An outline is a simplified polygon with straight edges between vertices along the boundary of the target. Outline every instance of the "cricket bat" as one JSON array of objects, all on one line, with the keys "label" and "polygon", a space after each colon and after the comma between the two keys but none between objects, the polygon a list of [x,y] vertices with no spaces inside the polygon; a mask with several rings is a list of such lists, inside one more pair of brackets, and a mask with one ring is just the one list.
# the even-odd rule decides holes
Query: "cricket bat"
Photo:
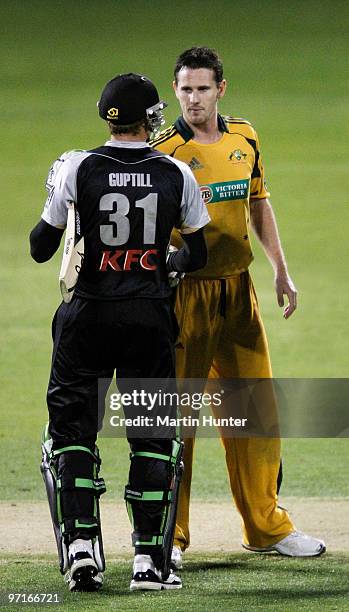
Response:
[{"label": "cricket bat", "polygon": [[61,267],[59,277],[59,284],[62,297],[67,304],[71,301],[78,278],[84,259],[84,238],[81,234],[80,219],[78,211],[75,209],[74,202],[68,210],[68,214],[64,248]]}]

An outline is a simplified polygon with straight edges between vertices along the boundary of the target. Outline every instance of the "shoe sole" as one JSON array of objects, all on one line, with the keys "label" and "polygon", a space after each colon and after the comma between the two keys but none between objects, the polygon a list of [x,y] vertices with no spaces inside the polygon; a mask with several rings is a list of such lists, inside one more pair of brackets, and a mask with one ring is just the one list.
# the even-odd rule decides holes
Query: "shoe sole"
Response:
[{"label": "shoe sole", "polygon": [[264,548],[260,547],[260,548],[247,545],[242,543],[242,547],[247,550],[250,551],[258,553],[268,553],[279,552],[273,547],[266,547]]},{"label": "shoe sole", "polygon": [[258,548],[243,544],[242,543],[242,547],[250,551],[258,553],[276,553],[284,556],[296,558],[317,557],[321,555],[326,552],[326,547],[324,544],[319,551],[315,553],[301,554],[294,555],[277,549],[275,546],[264,548]]},{"label": "shoe sole", "polygon": [[324,553],[326,552],[326,546],[322,546],[322,547],[319,551],[315,553],[301,554],[294,555],[278,550],[276,550],[277,553],[283,556],[285,556],[295,558],[299,558],[318,557]]},{"label": "shoe sole", "polygon": [[67,578],[68,585],[71,592],[79,592],[83,591],[90,592],[99,590],[101,588],[103,580],[102,574],[99,573],[97,568],[93,565],[85,565],[75,569],[72,575],[69,574]]},{"label": "shoe sole", "polygon": [[158,590],[162,590],[162,585],[161,583],[153,582],[149,582],[145,581],[135,582],[132,580],[130,584],[130,590],[133,591],[151,590],[152,591]]},{"label": "shoe sole", "polygon": [[143,591],[147,590],[151,591],[170,590],[181,589],[183,584],[167,584],[163,583],[151,582],[146,581],[138,582],[131,581],[130,586],[130,591]]}]

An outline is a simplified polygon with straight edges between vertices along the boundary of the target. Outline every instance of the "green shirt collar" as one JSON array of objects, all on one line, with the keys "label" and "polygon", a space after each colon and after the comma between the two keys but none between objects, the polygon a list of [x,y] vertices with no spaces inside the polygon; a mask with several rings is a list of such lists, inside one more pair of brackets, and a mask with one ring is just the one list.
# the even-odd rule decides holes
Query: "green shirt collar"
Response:
[{"label": "green shirt collar", "polygon": [[[174,126],[179,134],[181,135],[185,142],[186,142],[193,138],[194,134],[192,130],[181,115],[174,124]],[[222,132],[229,132],[224,118],[219,113],[217,122],[219,131]]]}]

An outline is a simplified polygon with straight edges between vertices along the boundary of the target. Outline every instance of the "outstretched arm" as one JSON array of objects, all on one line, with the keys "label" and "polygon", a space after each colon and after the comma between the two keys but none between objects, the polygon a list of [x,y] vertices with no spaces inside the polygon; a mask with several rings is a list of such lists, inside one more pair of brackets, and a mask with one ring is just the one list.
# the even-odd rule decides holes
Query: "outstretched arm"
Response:
[{"label": "outstretched arm", "polygon": [[263,199],[259,200],[250,200],[251,225],[257,237],[261,243],[270,262],[274,270],[275,276],[275,288],[277,296],[277,300],[280,307],[284,307],[284,295],[287,295],[288,303],[284,308],[283,315],[285,319],[289,318],[295,310],[297,306],[297,291],[291,278],[288,273],[286,259],[281,244],[276,221],[272,207],[268,199]]}]

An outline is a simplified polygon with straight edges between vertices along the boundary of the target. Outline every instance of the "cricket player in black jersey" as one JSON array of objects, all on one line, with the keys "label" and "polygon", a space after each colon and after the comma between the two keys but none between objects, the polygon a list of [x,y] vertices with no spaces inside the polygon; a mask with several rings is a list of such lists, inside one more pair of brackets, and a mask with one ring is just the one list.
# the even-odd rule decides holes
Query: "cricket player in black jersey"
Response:
[{"label": "cricket player in black jersey", "polygon": [[[203,228],[210,220],[193,175],[187,165],[151,149],[146,143],[152,131],[163,123],[162,110],[164,106],[153,83],[143,76],[131,73],[115,77],[104,87],[99,104],[99,114],[108,124],[111,135],[105,145],[89,151],[73,151],[62,155],[51,168],[47,183],[49,193],[41,219],[30,234],[31,255],[38,262],[47,261],[58,249],[71,208],[75,210],[75,233],[84,238],[84,258],[74,291],[59,307],[53,319],[53,356],[47,395],[49,423],[44,433],[42,471],[47,491],[60,560],[60,568],[71,590],[96,590],[101,586],[105,567],[98,501],[105,488],[103,479],[99,477],[100,460],[96,443],[98,424],[98,379],[111,380],[115,370],[117,378],[175,378],[174,344],[178,328],[172,310],[168,272],[193,271],[205,265],[207,256]],[[134,530],[132,536],[135,552],[131,590],[181,588],[181,581],[169,568],[175,518],[175,501],[181,465],[181,443],[174,438],[149,438],[129,439],[131,450],[131,465],[125,497]],[[184,248],[166,256],[172,227],[179,228],[184,240]]]}]

